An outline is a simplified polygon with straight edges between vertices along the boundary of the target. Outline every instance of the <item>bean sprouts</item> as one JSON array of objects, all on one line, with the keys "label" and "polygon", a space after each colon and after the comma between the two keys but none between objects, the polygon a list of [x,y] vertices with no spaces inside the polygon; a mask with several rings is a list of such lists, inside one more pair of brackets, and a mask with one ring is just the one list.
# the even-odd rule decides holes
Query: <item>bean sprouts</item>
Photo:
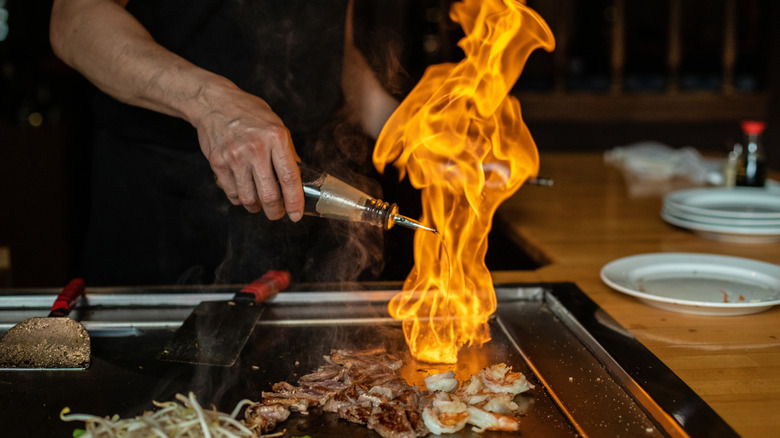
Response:
[{"label": "bean sprouts", "polygon": [[122,419],[117,415],[102,417],[94,415],[70,413],[70,408],[66,407],[60,412],[60,418],[64,421],[85,421],[84,431],[78,438],[110,438],[157,437],[164,438],[176,437],[187,438],[228,438],[261,437],[260,432],[248,428],[242,420],[237,419],[241,408],[253,401],[243,400],[238,403],[230,415],[214,409],[203,409],[191,391],[187,397],[177,393],[175,401],[153,403],[159,410],[143,412],[143,415],[132,418]]}]

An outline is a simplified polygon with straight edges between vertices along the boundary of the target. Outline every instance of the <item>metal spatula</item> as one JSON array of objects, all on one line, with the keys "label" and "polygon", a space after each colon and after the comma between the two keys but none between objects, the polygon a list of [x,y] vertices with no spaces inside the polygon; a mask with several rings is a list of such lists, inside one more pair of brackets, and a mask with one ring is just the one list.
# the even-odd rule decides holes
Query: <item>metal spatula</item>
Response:
[{"label": "metal spatula", "polygon": [[232,301],[223,301],[201,302],[182,324],[159,356],[161,360],[213,366],[232,366],[238,358],[262,313],[261,303],[287,287],[290,281],[290,274],[285,271],[270,271],[236,293]]},{"label": "metal spatula", "polygon": [[84,369],[90,365],[91,345],[88,332],[81,324],[67,317],[77,301],[84,293],[85,285],[83,279],[77,278],[66,285],[57,297],[48,316],[27,318],[10,329],[0,340],[0,367],[9,368],[27,368]]}]

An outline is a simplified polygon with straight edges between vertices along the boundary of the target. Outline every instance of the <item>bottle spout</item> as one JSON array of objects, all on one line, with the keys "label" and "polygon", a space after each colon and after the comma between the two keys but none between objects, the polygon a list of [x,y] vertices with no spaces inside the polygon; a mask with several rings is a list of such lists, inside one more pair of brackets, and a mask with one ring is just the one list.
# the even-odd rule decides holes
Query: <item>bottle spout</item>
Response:
[{"label": "bottle spout", "polygon": [[392,219],[393,223],[401,226],[415,230],[418,229],[426,230],[435,234],[439,234],[437,230],[433,228],[427,227],[420,223],[412,219],[402,215],[398,214],[393,214]]}]

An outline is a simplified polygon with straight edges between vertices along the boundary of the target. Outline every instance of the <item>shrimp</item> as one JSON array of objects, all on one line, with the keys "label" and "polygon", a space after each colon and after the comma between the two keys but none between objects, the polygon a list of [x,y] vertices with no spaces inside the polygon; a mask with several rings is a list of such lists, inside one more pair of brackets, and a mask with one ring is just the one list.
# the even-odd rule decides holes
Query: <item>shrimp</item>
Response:
[{"label": "shrimp", "polygon": [[486,388],[492,392],[501,393],[510,393],[516,395],[534,387],[535,386],[528,382],[523,374],[519,372],[511,372],[512,368],[502,363],[487,367],[479,372],[479,375]]},{"label": "shrimp", "polygon": [[482,383],[481,379],[476,375],[472,375],[469,381],[464,383],[461,387],[459,391],[458,390],[459,395],[464,394],[468,395],[472,395],[477,394],[482,391],[484,385]]},{"label": "shrimp", "polygon": [[468,410],[469,416],[468,423],[475,426],[474,431],[478,433],[482,433],[486,430],[509,431],[517,431],[519,428],[519,422],[516,418],[505,415],[489,412],[469,405]]},{"label": "shrimp", "polygon": [[437,391],[435,395],[431,406],[424,408],[422,415],[425,426],[434,434],[440,435],[454,433],[459,431],[464,428],[469,419],[469,410],[467,406],[456,397],[444,392]]},{"label": "shrimp", "polygon": [[500,393],[498,394],[493,394],[481,408],[486,411],[506,415],[519,411],[519,405],[513,401],[514,395],[509,393]]},{"label": "shrimp", "polygon": [[455,376],[454,371],[447,371],[449,372],[434,374],[429,376],[424,379],[426,386],[429,391],[433,392],[438,390],[446,392],[451,392],[458,388],[459,383]]}]

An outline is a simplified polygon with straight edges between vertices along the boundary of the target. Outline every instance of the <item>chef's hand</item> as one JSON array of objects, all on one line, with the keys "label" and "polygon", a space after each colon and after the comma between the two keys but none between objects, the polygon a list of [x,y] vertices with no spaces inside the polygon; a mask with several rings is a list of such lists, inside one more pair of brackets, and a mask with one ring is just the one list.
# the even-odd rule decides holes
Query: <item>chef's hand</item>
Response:
[{"label": "chef's hand", "polygon": [[221,187],[233,205],[242,205],[250,212],[263,211],[270,220],[280,219],[287,212],[291,220],[297,221],[302,217],[304,198],[297,158],[288,129],[264,100],[241,90],[226,79],[205,88],[201,101],[208,109],[197,119],[192,121],[197,130],[202,151],[209,162]]}]

